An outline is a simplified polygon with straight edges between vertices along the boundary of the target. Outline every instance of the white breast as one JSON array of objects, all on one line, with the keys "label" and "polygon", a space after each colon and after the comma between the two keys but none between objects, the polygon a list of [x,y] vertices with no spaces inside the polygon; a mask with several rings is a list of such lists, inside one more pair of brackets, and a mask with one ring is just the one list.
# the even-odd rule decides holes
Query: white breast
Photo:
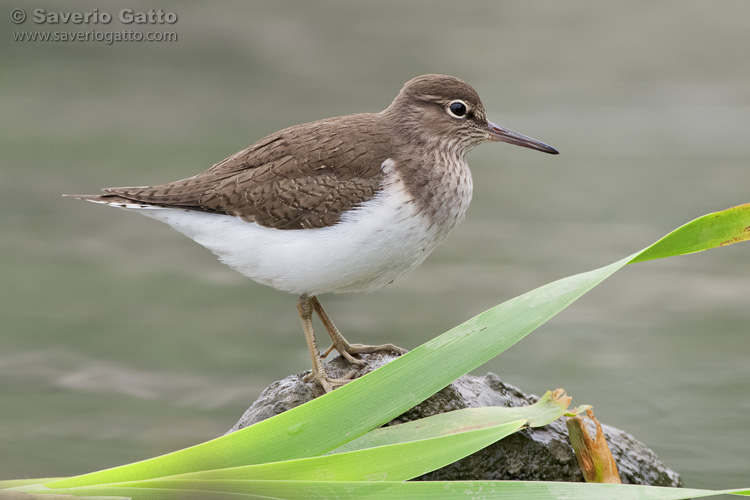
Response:
[{"label": "white breast", "polygon": [[446,220],[437,225],[418,212],[416,205],[406,191],[399,176],[393,172],[391,160],[387,160],[383,166],[386,177],[384,188],[377,196],[356,209],[345,213],[340,222],[332,227],[294,230],[278,230],[243,221],[237,217],[180,209],[152,207],[129,207],[140,213],[162,221],[209,249],[223,262],[249,278],[282,291],[298,294],[319,294],[377,290],[419,265],[463,217],[468,202]]}]

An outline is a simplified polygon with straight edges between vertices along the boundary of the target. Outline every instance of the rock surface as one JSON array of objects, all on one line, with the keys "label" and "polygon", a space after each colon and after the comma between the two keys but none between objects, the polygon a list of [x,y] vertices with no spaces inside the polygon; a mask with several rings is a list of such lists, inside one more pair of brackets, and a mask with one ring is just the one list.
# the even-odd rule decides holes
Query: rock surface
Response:
[{"label": "rock surface", "polygon": [[[481,480],[584,481],[568,438],[566,426],[562,418],[546,426],[522,430],[452,464],[422,476],[416,480]],[[497,375],[489,373],[483,377],[466,375],[407,412],[392,421],[388,425],[414,420],[436,414],[468,407],[497,406],[522,406],[532,404],[538,400],[537,396],[523,394],[519,389],[502,382]],[[660,462],[654,452],[625,432],[603,424],[605,436],[616,461],[622,483],[663,486],[683,486],[680,476]],[[243,415],[229,432],[235,431],[300,405],[322,394],[322,388],[304,380],[308,371],[287,377],[270,385]],[[356,376],[360,376],[390,361],[392,357],[377,354],[362,357],[368,362]],[[325,365],[331,377],[341,377],[352,368],[338,357]]]}]

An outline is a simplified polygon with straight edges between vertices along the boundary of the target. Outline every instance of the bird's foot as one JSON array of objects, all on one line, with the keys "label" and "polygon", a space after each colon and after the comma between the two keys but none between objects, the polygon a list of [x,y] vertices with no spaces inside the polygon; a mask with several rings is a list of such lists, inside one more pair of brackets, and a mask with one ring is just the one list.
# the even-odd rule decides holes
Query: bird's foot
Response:
[{"label": "bird's foot", "polygon": [[365,365],[366,362],[353,356],[361,354],[370,354],[378,352],[389,352],[401,355],[408,351],[393,344],[372,345],[356,344],[350,344],[341,334],[315,296],[309,297],[303,296],[304,307],[312,307],[319,317],[332,340],[332,344],[320,357],[325,358],[334,350],[338,351],[341,356],[351,365],[360,367]]},{"label": "bird's foot", "polygon": [[402,355],[409,351],[390,343],[379,345],[349,344],[343,337],[339,337],[342,342],[334,342],[325,352],[321,354],[321,358],[326,358],[335,349],[350,365],[359,366],[363,366],[367,363],[360,359],[354,357],[354,355],[387,352]]},{"label": "bird's foot", "polygon": [[357,372],[356,370],[351,370],[345,376],[338,378],[329,378],[325,371],[314,371],[307,374],[303,379],[306,382],[314,382],[321,386],[326,394],[337,388],[342,386],[349,382],[353,379]]}]

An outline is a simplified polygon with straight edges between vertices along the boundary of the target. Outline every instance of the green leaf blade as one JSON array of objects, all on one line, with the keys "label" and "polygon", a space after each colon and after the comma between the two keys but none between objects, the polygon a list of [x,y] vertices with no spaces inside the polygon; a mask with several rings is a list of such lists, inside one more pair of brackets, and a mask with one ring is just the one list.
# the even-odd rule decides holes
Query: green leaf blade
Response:
[{"label": "green leaf blade", "polygon": [[204,500],[261,499],[305,500],[312,498],[346,500],[383,499],[394,500],[461,500],[465,499],[502,500],[680,500],[730,494],[750,497],[750,489],[707,490],[618,484],[510,481],[395,482],[391,481],[368,482],[284,481],[224,481],[198,482],[193,490],[166,488],[157,489],[109,486],[93,486],[59,491],[64,494],[105,496],[110,495],[130,496],[138,500],[165,500],[194,498]]},{"label": "green leaf blade", "polygon": [[726,246],[740,242],[750,240],[750,204],[745,204],[702,216],[678,228],[639,253],[630,263],[636,263],[656,259],[699,252],[713,248]]},{"label": "green leaf blade", "polygon": [[562,390],[546,392],[534,405],[519,407],[491,407],[467,408],[430,416],[418,420],[375,429],[360,437],[330,452],[331,453],[340,453],[434,437],[442,436],[495,425],[500,425],[517,420],[523,420],[531,427],[539,427],[548,424],[566,413],[570,400]]},{"label": "green leaf blade", "polygon": [[[606,267],[560,280],[494,307],[378,369],[334,391],[270,419],[217,439],[159,457],[114,468],[47,483],[50,488],[62,488],[149,479],[205,470],[280,461],[319,455],[330,451],[384,424],[427,398],[459,377],[484,363],[523,338],[626,263],[629,258]],[[502,326],[504,335],[496,334]]]},{"label": "green leaf blade", "polygon": [[137,481],[193,472],[317,456],[333,450],[383,424],[422,401],[454,380],[496,356],[526,336],[626,264],[695,252],[750,239],[750,205],[743,205],[699,218],[679,228],[645,249],[610,265],[556,281],[508,301],[480,314],[377,370],[326,395],[282,414],[226,436],[160,457],[111,469],[47,483],[50,488],[66,488],[117,482]]},{"label": "green leaf blade", "polygon": [[188,476],[129,483],[115,486],[187,489],[203,489],[219,481],[234,480],[325,481],[397,481],[410,479],[449,464],[456,460],[481,449],[521,428],[523,421],[466,433],[339,454],[235,468],[195,473]]}]

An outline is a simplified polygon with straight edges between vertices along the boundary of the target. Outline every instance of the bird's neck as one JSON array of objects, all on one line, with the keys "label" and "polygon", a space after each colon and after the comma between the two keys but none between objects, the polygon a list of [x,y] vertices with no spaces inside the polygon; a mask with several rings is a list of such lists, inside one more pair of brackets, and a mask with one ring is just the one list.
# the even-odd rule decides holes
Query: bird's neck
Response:
[{"label": "bird's neck", "polygon": [[419,148],[418,153],[414,154],[414,148],[399,149],[404,153],[395,159],[406,187],[419,212],[424,216],[445,236],[463,219],[472,197],[472,177],[464,155],[454,147],[443,147],[437,145],[433,148]]}]

